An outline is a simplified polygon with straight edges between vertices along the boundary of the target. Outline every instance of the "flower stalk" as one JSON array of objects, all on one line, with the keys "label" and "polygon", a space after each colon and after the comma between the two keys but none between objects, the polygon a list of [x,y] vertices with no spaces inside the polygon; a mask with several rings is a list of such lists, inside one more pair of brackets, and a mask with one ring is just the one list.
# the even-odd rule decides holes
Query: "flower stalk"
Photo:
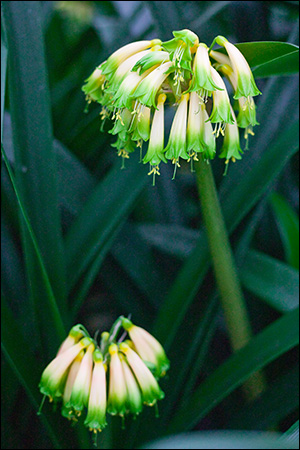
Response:
[{"label": "flower stalk", "polygon": [[[252,337],[252,331],[245,302],[227,232],[215,184],[212,170],[210,164],[200,157],[198,162],[195,164],[197,183],[203,216],[215,275],[228,332],[232,348],[237,351],[246,345]],[[264,382],[262,373],[257,373],[247,380],[244,386],[246,394],[249,399],[255,398],[261,393],[264,388]]]}]

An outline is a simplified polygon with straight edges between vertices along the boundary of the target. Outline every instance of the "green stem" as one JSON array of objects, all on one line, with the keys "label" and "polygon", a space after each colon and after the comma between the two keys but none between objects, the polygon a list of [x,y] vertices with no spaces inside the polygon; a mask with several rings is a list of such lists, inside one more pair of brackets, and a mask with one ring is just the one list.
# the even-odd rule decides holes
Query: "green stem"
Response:
[{"label": "green stem", "polygon": [[[203,217],[205,224],[213,265],[229,336],[233,350],[236,351],[245,346],[250,340],[252,336],[252,332],[247,310],[235,263],[217,193],[211,166],[201,158],[195,166],[197,181],[202,210]],[[264,384],[261,373],[248,380],[246,387],[248,397],[252,398],[257,396],[262,390]]]}]

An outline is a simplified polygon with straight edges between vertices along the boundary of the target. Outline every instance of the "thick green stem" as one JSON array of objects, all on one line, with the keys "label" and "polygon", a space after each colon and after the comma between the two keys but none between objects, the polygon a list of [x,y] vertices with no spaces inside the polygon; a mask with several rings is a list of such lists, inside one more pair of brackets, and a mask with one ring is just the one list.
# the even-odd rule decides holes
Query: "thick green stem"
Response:
[{"label": "thick green stem", "polygon": [[[236,267],[219,201],[211,166],[201,158],[195,166],[203,217],[205,224],[213,265],[220,296],[231,344],[234,351],[238,350],[247,344],[252,336],[252,331],[242,290],[237,273]],[[263,382],[261,374],[257,374],[256,376],[248,380],[246,388],[249,397],[254,397],[258,395],[263,388]]]}]

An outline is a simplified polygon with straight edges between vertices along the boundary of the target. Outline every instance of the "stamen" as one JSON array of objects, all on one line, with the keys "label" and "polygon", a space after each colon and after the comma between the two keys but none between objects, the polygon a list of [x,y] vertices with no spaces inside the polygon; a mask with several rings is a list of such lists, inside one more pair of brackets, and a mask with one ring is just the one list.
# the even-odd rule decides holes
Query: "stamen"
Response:
[{"label": "stamen", "polygon": [[193,151],[189,154],[189,157],[187,161],[188,163],[191,162],[191,172],[193,173],[195,172],[194,167],[194,161],[199,161],[198,156],[197,158],[197,153]]},{"label": "stamen", "polygon": [[209,92],[208,91],[204,89],[200,89],[197,93],[198,96],[200,100],[200,104],[206,104],[208,101]]},{"label": "stamen", "polygon": [[120,120],[122,126],[124,126],[124,123],[120,114],[120,110],[118,110],[115,115],[116,121]]},{"label": "stamen", "polygon": [[175,165],[174,170],[173,176],[172,180],[175,180],[176,175],[177,171],[177,167],[181,168],[179,167],[181,167],[179,163],[179,160],[175,158],[172,159],[172,164],[174,164]]},{"label": "stamen", "polygon": [[109,117],[109,113],[106,108],[107,107],[103,106],[101,112],[100,111],[100,116],[101,120],[103,120]]},{"label": "stamen", "polygon": [[119,149],[118,156],[122,156],[122,163],[121,168],[122,170],[125,169],[125,159],[129,159],[129,155],[127,151],[123,149],[122,149],[120,151]]},{"label": "stamen", "polygon": [[148,175],[153,175],[153,186],[155,186],[155,177],[156,175],[160,176],[159,168],[158,164],[157,166],[152,166],[150,163],[150,173],[149,171]]},{"label": "stamen", "polygon": [[228,158],[225,162],[225,168],[223,176],[227,176],[229,165],[230,160],[229,162]]}]

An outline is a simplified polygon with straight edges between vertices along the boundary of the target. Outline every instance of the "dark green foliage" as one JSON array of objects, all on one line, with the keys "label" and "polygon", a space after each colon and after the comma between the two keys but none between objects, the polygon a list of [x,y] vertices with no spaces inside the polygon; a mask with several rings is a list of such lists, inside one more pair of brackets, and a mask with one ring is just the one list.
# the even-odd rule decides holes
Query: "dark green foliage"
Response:
[{"label": "dark green foliage", "polygon": [[[128,424],[122,432],[117,419],[98,437],[98,448],[159,448],[145,443],[172,433],[197,430],[197,434],[180,437],[161,448],[200,448],[201,430],[231,429],[286,432],[280,445],[267,435],[251,436],[245,445],[240,435],[228,436],[228,445],[255,448],[294,448],[299,432],[297,409],[298,378],[297,371],[299,263],[298,174],[298,49],[297,45],[298,2],[233,2],[229,1],[159,2],[55,2],[3,1],[2,5],[1,64],[1,124],[3,151],[7,158],[2,168],[2,332],[4,408],[2,420],[3,448],[93,448],[90,437],[80,422],[74,429],[47,404],[41,416],[35,416],[41,399],[37,384],[43,368],[53,357],[64,335],[64,330],[80,320],[92,329],[111,327],[113,316],[131,313],[134,321],[147,328],[166,346],[171,365],[168,378],[161,383],[166,395],[160,406],[160,419],[155,419],[152,409]],[[111,144],[115,140],[107,132],[113,125],[105,123],[100,133],[99,108],[92,103],[89,114],[84,114],[85,101],[81,86],[92,70],[115,50],[131,41],[152,38],[171,39],[173,30],[190,28],[209,46],[216,35],[226,35],[245,52],[263,95],[257,101],[257,116],[259,123],[242,160],[230,166],[227,177],[223,177],[224,163],[216,159],[212,165],[227,227],[231,240],[255,335],[246,347],[232,355],[210,263],[210,255],[200,210],[195,177],[184,163],[175,181],[170,181],[171,165],[163,165],[154,189],[145,165],[138,163],[138,155],[132,156],[124,171]],[[265,371],[266,389],[260,398],[248,403],[239,388],[252,373],[261,368]],[[219,445],[220,435],[216,434],[206,445]],[[263,415],[262,420],[257,419],[259,410]]]}]

